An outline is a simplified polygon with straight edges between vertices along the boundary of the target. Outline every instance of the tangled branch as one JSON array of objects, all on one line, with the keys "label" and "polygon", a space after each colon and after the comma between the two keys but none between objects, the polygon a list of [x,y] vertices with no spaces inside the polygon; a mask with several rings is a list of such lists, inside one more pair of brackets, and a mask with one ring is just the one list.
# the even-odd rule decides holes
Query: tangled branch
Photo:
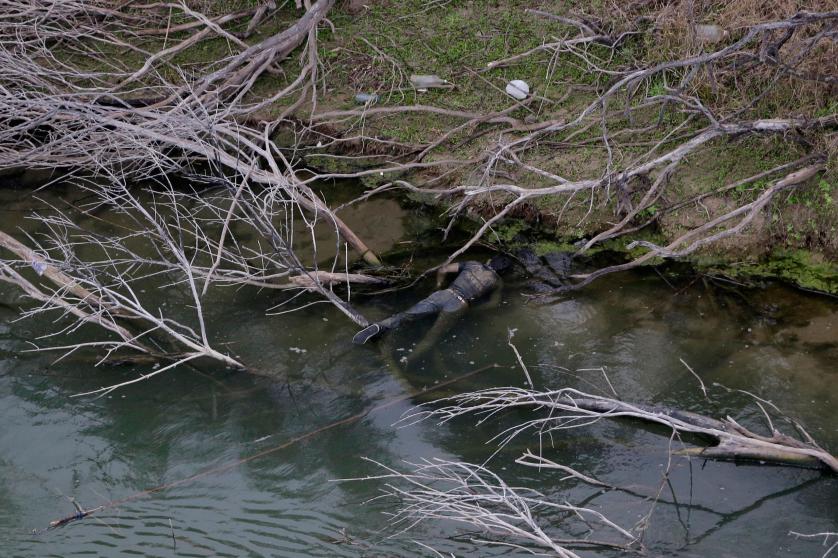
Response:
[{"label": "tangled branch", "polygon": [[[330,228],[369,263],[378,264],[377,257],[307,184],[297,178],[295,168],[270,137],[270,127],[260,129],[243,124],[241,118],[265,105],[248,100],[255,81],[302,44],[313,57],[316,52],[316,30],[335,0],[319,0],[288,28],[251,46],[224,29],[223,24],[253,17],[242,37],[247,37],[272,4],[210,18],[182,3],[116,6],[96,0],[23,2],[4,0],[0,2],[0,66],[0,169],[69,169],[61,179],[93,194],[96,207],[107,207],[127,217],[130,226],[123,236],[102,236],[82,229],[60,210],[37,218],[47,230],[47,245],[31,250],[4,232],[0,241],[20,259],[2,259],[2,279],[18,286],[43,305],[27,315],[58,308],[82,323],[96,323],[120,339],[58,347],[70,351],[86,346],[106,347],[107,355],[126,347],[170,359],[171,363],[144,378],[203,355],[239,369],[244,365],[210,347],[201,302],[211,284],[293,288],[317,293],[361,326],[367,320],[336,293],[332,277],[340,257],[321,270],[315,242],[310,256],[299,255],[294,231],[297,221],[313,233],[314,226]],[[187,289],[195,309],[194,329],[149,310],[137,295],[136,282],[165,274]],[[174,82],[164,77],[173,56],[194,47],[212,35],[228,39],[242,50],[194,77],[179,71]],[[139,47],[136,38],[154,31],[153,23],[164,12],[179,12],[186,21],[167,30],[187,37],[150,53]],[[111,48],[130,49],[142,56],[142,64],[134,69],[102,53]],[[244,227],[256,232],[268,247],[253,247],[236,240]],[[86,72],[75,61],[85,58],[101,62],[109,71]],[[153,349],[146,340],[159,335],[174,344],[174,350]],[[310,62],[302,67],[298,85],[314,75],[317,66]],[[50,287],[21,273],[32,267],[52,283]],[[171,184],[174,174],[189,178],[191,189]],[[271,97],[272,102],[295,92],[294,85]],[[97,260],[76,255],[82,250],[102,256]],[[132,334],[124,324],[147,324]],[[139,238],[145,241],[144,252],[133,246]]]},{"label": "tangled branch", "polygon": [[[546,549],[563,558],[579,558],[570,548],[608,548],[626,550],[637,540],[634,535],[611,521],[598,511],[566,503],[554,503],[536,490],[511,486],[485,466],[439,459],[407,464],[413,469],[406,473],[367,459],[387,472],[381,475],[349,480],[387,480],[384,496],[398,500],[400,508],[392,515],[391,523],[403,532],[413,528],[424,521],[447,520],[470,526],[493,538],[492,540],[474,540],[479,543],[510,546],[534,552],[530,547]],[[580,526],[590,535],[585,538],[568,538],[552,534],[558,530],[577,531]],[[618,535],[624,543],[591,538],[594,533],[604,529],[607,535]],[[556,511],[560,514],[561,522],[539,520],[539,516],[549,514],[553,517]]]},{"label": "tangled branch", "polygon": [[714,441],[715,445],[697,448],[686,448],[675,453],[719,459],[741,459],[800,465],[819,466],[838,474],[838,460],[819,446],[806,434],[806,441],[800,441],[773,429],[769,436],[760,435],[742,426],[730,417],[720,420],[690,412],[658,406],[630,403],[611,398],[593,395],[571,388],[543,391],[515,388],[495,388],[456,396],[447,400],[451,404],[435,409],[420,409],[410,413],[402,420],[409,423],[429,419],[445,422],[459,416],[472,415],[480,417],[481,422],[498,413],[519,409],[546,412],[546,417],[533,419],[508,429],[497,436],[503,446],[525,431],[535,430],[539,435],[588,426],[604,419],[631,418],[663,425],[675,432],[702,436]]}]

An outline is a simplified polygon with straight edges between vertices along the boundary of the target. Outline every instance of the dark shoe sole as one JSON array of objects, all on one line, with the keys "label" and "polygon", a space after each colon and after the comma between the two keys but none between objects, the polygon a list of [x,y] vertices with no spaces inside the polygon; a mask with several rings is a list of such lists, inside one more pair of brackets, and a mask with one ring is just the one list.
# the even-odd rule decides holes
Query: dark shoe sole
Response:
[{"label": "dark shoe sole", "polygon": [[382,328],[377,324],[373,324],[355,334],[353,338],[352,342],[357,345],[362,345],[379,334]]}]

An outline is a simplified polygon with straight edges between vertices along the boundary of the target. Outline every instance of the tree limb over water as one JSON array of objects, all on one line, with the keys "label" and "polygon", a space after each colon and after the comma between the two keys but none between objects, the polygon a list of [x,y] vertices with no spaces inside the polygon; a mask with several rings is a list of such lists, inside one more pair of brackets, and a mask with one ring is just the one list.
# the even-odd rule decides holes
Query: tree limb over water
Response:
[{"label": "tree limb over water", "polygon": [[[253,17],[244,36],[248,36],[273,4],[214,17],[204,16],[183,3],[116,6],[96,0],[23,2],[16,0],[0,0],[0,133],[0,169],[67,169],[63,180],[89,192],[96,200],[93,205],[108,207],[126,216],[125,235],[108,237],[85,230],[59,211],[37,217],[49,232],[35,252],[2,231],[0,244],[21,259],[2,259],[2,280],[15,284],[42,305],[28,316],[54,308],[75,317],[79,323],[94,323],[117,335],[119,340],[55,347],[69,351],[92,346],[106,349],[106,355],[128,348],[167,358],[169,364],[138,379],[145,379],[200,355],[240,369],[245,365],[210,346],[201,302],[211,284],[294,287],[319,294],[360,326],[367,320],[333,290],[333,279],[343,247],[328,268],[319,270],[316,241],[310,255],[300,254],[294,239],[295,222],[314,234],[314,226],[330,228],[368,263],[379,264],[378,258],[307,184],[297,178],[294,166],[270,138],[270,128],[247,127],[239,122],[265,104],[249,101],[254,82],[303,44],[308,61],[300,69],[298,82],[306,83],[297,101],[316,100],[317,27],[334,4],[334,0],[319,0],[286,28],[249,46],[223,29],[223,24]],[[147,307],[136,282],[166,274],[189,293],[195,313],[191,325],[178,323]],[[172,64],[173,57],[218,34],[230,40],[240,52],[206,66],[203,73],[189,75]],[[165,31],[189,34],[182,41],[149,52],[138,38],[154,30],[164,13],[187,21]],[[203,190],[172,185],[171,175],[198,176],[211,186]],[[264,239],[260,246],[247,245],[238,238],[244,226]],[[52,283],[51,291],[19,272],[32,267]],[[141,66],[133,68],[114,53],[121,51],[141,58]],[[292,87],[271,96],[272,103],[295,92]],[[169,345],[166,349],[147,345],[152,337]],[[76,254],[93,251],[101,259],[93,260]],[[102,68],[96,71],[83,69],[92,60]],[[138,254],[136,244],[141,241],[146,245]],[[72,325],[61,332],[74,331],[79,325]],[[126,322],[138,331],[129,333]],[[102,389],[107,391],[134,381]]]},{"label": "tree limb over water", "polygon": [[481,421],[498,413],[521,409],[546,413],[546,417],[529,420],[497,435],[503,446],[525,431],[534,431],[540,436],[563,430],[568,430],[591,425],[604,419],[630,418],[665,426],[675,433],[695,435],[710,439],[715,445],[697,448],[687,448],[674,452],[680,455],[732,460],[744,460],[801,466],[816,466],[838,474],[838,459],[823,449],[804,431],[805,441],[798,440],[773,429],[769,436],[758,434],[744,427],[728,416],[721,420],[695,413],[662,406],[631,403],[612,398],[597,396],[570,388],[542,391],[517,388],[495,388],[465,394],[449,398],[446,405],[435,409],[420,409],[406,416],[403,421],[434,420],[445,422],[459,416],[470,415],[480,417]]},{"label": "tree limb over water", "polygon": [[[566,502],[557,504],[538,491],[526,488],[510,486],[498,475],[485,466],[441,459],[434,459],[408,464],[412,471],[404,472],[371,460],[386,472],[380,475],[348,480],[387,480],[384,496],[399,501],[399,507],[391,519],[391,524],[403,532],[414,528],[422,522],[445,520],[467,525],[478,530],[481,537],[471,537],[478,544],[508,546],[535,553],[534,549],[545,549],[562,558],[580,558],[573,548],[597,548],[639,552],[637,537],[628,530],[614,523],[598,511]],[[587,537],[558,536],[557,531],[568,532],[578,531],[580,527],[589,531]],[[546,521],[539,516],[555,512],[560,521]],[[591,537],[594,532],[603,539]],[[619,538],[614,541],[608,540],[615,535]]]},{"label": "tree limb over water", "polygon": [[[802,440],[783,434],[776,427],[765,407],[780,412],[771,402],[748,393],[762,412],[771,434],[765,436],[746,428],[730,417],[716,419],[702,414],[661,405],[629,403],[615,398],[590,394],[570,387],[553,390],[511,387],[500,387],[464,393],[418,406],[406,412],[397,424],[405,427],[428,420],[440,425],[459,417],[474,416],[480,425],[499,415],[533,415],[517,425],[504,429],[489,441],[499,441],[499,448],[480,465],[440,459],[425,459],[418,463],[408,463],[408,472],[367,458],[384,470],[383,474],[348,480],[385,480],[382,498],[397,500],[398,506],[390,521],[400,534],[428,521],[447,520],[479,529],[483,539],[471,534],[471,541],[480,544],[507,545],[534,553],[536,548],[546,548],[559,556],[577,558],[572,549],[590,546],[644,552],[643,541],[656,506],[660,503],[679,505],[671,485],[672,455],[817,468],[838,474],[838,459],[820,446],[798,422],[783,416],[799,432]],[[665,427],[670,431],[667,462],[657,489],[650,492],[636,486],[626,487],[613,485],[544,456],[558,434],[596,424],[604,419],[627,419],[652,423]],[[621,528],[603,515],[580,504],[574,505],[554,494],[549,497],[531,488],[510,486],[488,465],[501,450],[524,433],[537,435],[538,452],[526,449],[514,463],[542,471],[558,471],[563,475],[558,481],[587,485],[596,489],[598,494],[615,491],[651,502],[650,510],[630,529]],[[712,441],[714,445],[673,450],[673,442],[683,435]],[[565,538],[564,533],[573,530],[574,519],[583,520],[589,531],[584,539]],[[596,523],[626,538],[622,543],[613,542],[607,534],[602,538]],[[684,363],[698,381],[705,398],[709,401],[706,386],[690,367]],[[527,368],[510,339],[509,344],[526,374]],[[671,502],[661,497],[667,484],[673,491]],[[699,507],[703,511],[724,517],[725,513]],[[613,386],[603,370],[605,382],[613,394]],[[811,536],[829,538],[833,533],[820,533]],[[552,515],[554,509],[565,513]]]}]

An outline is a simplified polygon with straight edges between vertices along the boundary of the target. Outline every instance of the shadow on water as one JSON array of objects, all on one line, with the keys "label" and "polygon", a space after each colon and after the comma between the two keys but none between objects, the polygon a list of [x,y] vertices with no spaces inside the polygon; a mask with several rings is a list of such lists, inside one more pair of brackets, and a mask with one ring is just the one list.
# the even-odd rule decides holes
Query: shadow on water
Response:
[{"label": "shadow on water", "polygon": [[[731,415],[746,426],[764,431],[763,417],[744,390],[769,400],[798,420],[827,448],[837,449],[838,303],[776,286],[743,292],[693,277],[661,277],[651,272],[609,277],[576,294],[549,305],[527,305],[515,277],[507,281],[500,306],[468,312],[428,353],[408,366],[401,362],[429,325],[418,322],[396,333],[391,342],[394,359],[384,359],[376,346],[355,347],[350,343],[355,327],[325,304],[279,317],[264,314],[276,301],[270,293],[220,289],[207,303],[212,337],[260,371],[257,376],[199,366],[185,367],[98,399],[72,398],[73,394],[136,376],[143,366],[95,367],[84,354],[53,364],[53,355],[23,352],[51,322],[14,322],[19,296],[6,286],[0,287],[0,512],[0,540],[9,556],[125,555],[166,556],[411,556],[423,552],[409,540],[421,540],[448,554],[477,555],[474,544],[453,524],[423,525],[414,533],[390,538],[382,511],[392,510],[392,503],[369,500],[379,494],[379,482],[337,483],[332,480],[377,474],[365,456],[389,465],[435,457],[481,463],[496,449],[486,442],[501,430],[528,418],[525,413],[507,413],[477,426],[472,418],[400,428],[392,426],[403,413],[431,396],[410,398],[410,393],[496,362],[499,366],[435,393],[434,397],[482,387],[523,384],[524,378],[506,342],[509,328],[537,386],[605,389],[604,376],[625,400],[667,404],[716,416]],[[834,531],[838,517],[838,481],[815,471],[673,458],[667,482],[661,487],[661,475],[668,463],[669,433],[614,420],[555,436],[544,446],[545,456],[627,490],[605,492],[561,480],[557,474],[514,465],[514,459],[540,441],[531,435],[515,439],[489,463],[512,484],[535,487],[557,501],[583,502],[629,528],[652,511],[644,542],[651,556],[812,556],[815,544],[790,537],[787,532]],[[69,496],[88,508],[251,457],[299,435],[394,400],[394,405],[267,455],[129,502],[61,529],[35,535],[30,532],[72,512]],[[432,288],[423,282],[415,290],[353,301],[368,315],[377,319],[411,305]],[[158,294],[161,303],[183,311],[185,298],[173,288]],[[406,217],[387,243],[422,229]],[[713,397],[707,402],[681,358],[702,376]],[[513,548],[480,549],[480,555],[519,555]]]}]

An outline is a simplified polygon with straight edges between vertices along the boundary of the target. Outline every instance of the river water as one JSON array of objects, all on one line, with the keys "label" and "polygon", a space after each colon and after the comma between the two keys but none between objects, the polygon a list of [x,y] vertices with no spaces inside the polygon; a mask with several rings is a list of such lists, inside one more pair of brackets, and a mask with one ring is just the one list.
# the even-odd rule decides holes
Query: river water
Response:
[{"label": "river water", "polygon": [[[648,271],[609,277],[576,294],[547,305],[526,304],[521,278],[508,277],[499,306],[475,308],[409,369],[398,364],[428,324],[417,324],[395,336],[388,359],[374,347],[355,347],[349,342],[356,328],[332,308],[322,304],[282,316],[266,315],[280,295],[252,290],[215,289],[205,302],[212,339],[253,367],[258,374],[238,373],[204,364],[178,369],[98,399],[72,395],[148,372],[148,366],[95,367],[92,355],[74,355],[56,364],[54,353],[27,352],[34,337],[57,328],[48,320],[16,321],[19,296],[9,285],[0,287],[0,454],[0,553],[4,556],[431,556],[418,540],[448,555],[528,555],[515,547],[489,547],[472,541],[488,536],[447,522],[423,523],[405,534],[387,525],[387,513],[395,510],[396,501],[371,499],[381,494],[383,481],[335,482],[382,472],[364,457],[403,470],[408,462],[437,458],[482,464],[497,448],[491,437],[527,416],[513,413],[477,425],[473,419],[393,426],[402,414],[436,397],[478,388],[524,385],[524,375],[507,341],[508,330],[516,329],[514,341],[537,387],[602,389],[605,374],[622,400],[670,405],[719,417],[728,416],[765,433],[763,414],[745,391],[769,401],[800,422],[824,447],[838,453],[838,301],[773,284],[755,291],[706,277],[662,275]],[[583,503],[628,529],[650,515],[642,540],[649,555],[687,557],[819,556],[826,550],[816,542],[789,535],[838,530],[838,479],[807,469],[672,458],[667,483],[660,482],[669,460],[669,433],[634,423],[610,421],[554,436],[543,455],[610,483],[653,495],[662,487],[659,502],[562,480],[559,474],[515,465],[514,459],[539,441],[527,436],[515,440],[487,464],[511,485],[537,488],[553,501]],[[390,217],[378,250],[412,239],[420,228],[416,218],[387,201],[373,213]],[[415,302],[433,287],[423,282],[414,290],[372,298],[355,296],[352,303],[375,319]],[[71,497],[85,508],[107,505],[100,513],[58,529],[42,531],[51,521],[74,513]],[[172,288],[150,295],[171,312],[188,315],[186,295]],[[3,219],[12,229],[29,207],[15,206],[9,193]],[[362,417],[288,445],[289,440],[341,419],[365,413]],[[421,395],[415,393],[494,364],[498,365]],[[709,390],[707,399],[682,360],[700,376]],[[579,550],[582,556],[617,556],[620,552]],[[546,528],[560,517],[539,516]],[[370,218],[361,212],[354,218],[356,227]],[[91,331],[73,338],[96,338]]]}]

